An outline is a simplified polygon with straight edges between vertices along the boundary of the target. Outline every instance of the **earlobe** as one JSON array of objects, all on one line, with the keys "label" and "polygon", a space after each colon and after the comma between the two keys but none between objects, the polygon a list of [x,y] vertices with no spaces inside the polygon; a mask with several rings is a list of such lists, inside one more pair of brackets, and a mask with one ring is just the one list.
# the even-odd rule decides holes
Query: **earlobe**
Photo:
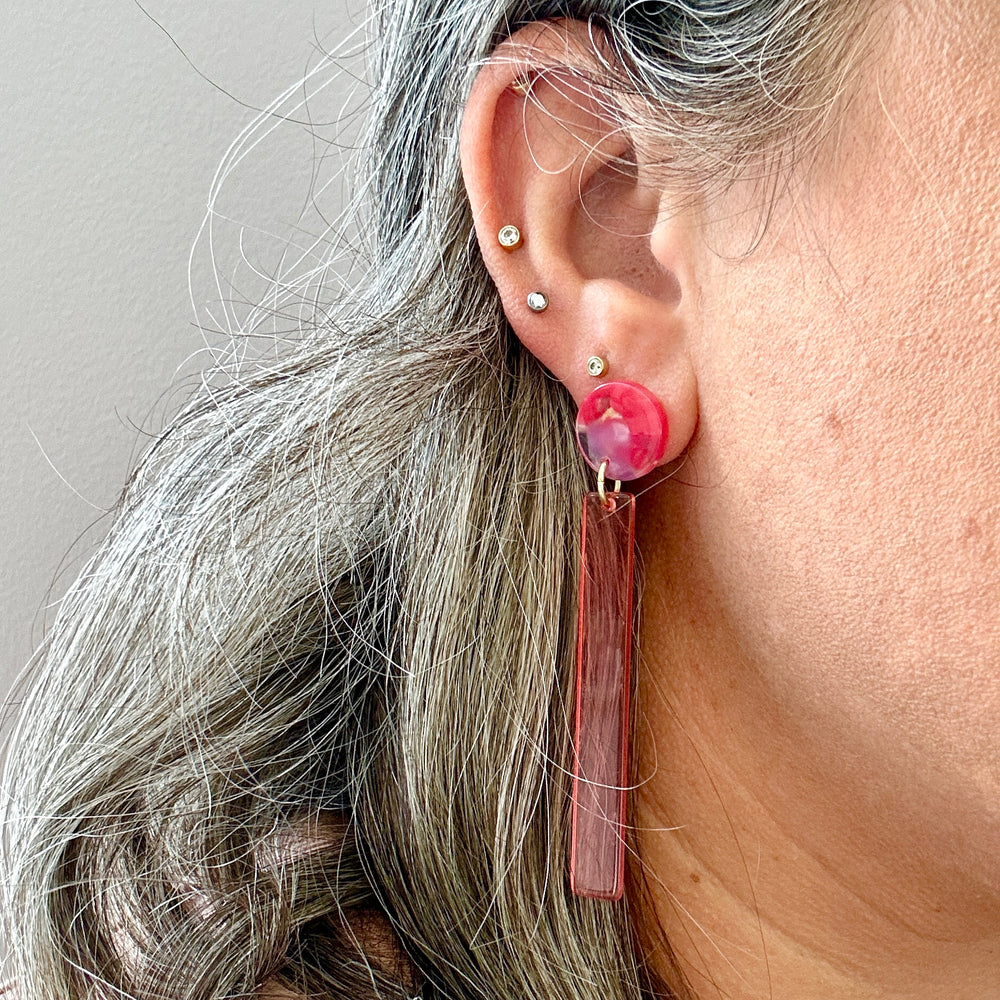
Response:
[{"label": "earlobe", "polygon": [[[564,384],[579,403],[602,381],[641,382],[662,401],[670,420],[670,441],[662,461],[676,457],[688,444],[697,423],[697,392],[688,339],[695,301],[688,213],[665,215],[665,192],[649,182],[622,118],[605,91],[595,83],[606,70],[605,57],[597,55],[590,27],[579,22],[563,21],[528,26],[499,47],[478,75],[466,107],[462,133],[462,166],[482,255],[499,292],[506,315],[521,342]],[[595,378],[588,363],[593,355],[605,359],[604,371]]]}]

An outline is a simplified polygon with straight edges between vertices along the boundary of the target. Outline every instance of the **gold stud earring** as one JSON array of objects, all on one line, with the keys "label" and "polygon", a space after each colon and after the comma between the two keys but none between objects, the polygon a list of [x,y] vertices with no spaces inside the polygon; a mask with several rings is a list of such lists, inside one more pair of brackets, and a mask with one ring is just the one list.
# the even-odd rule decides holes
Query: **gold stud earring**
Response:
[{"label": "gold stud earring", "polygon": [[603,377],[608,370],[608,362],[602,357],[594,355],[588,358],[587,363],[587,368],[588,374],[596,378]]},{"label": "gold stud earring", "polygon": [[519,97],[527,97],[535,78],[526,74],[520,74],[513,79],[510,85],[511,91]]},{"label": "gold stud earring", "polygon": [[517,249],[522,245],[523,241],[520,231],[515,225],[505,225],[499,230],[497,238],[501,247],[508,251],[513,251]]}]

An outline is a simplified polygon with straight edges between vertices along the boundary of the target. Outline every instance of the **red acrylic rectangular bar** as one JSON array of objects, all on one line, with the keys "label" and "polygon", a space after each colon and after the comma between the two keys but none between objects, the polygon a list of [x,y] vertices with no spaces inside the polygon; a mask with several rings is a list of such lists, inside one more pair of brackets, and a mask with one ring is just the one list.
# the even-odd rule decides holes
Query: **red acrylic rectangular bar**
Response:
[{"label": "red acrylic rectangular bar", "polygon": [[635,506],[633,494],[608,494],[609,505],[595,492],[584,496],[581,536],[581,569],[578,632],[570,877],[572,891],[579,895],[611,900],[621,899],[624,888],[626,788],[628,784],[629,700],[633,613]]}]

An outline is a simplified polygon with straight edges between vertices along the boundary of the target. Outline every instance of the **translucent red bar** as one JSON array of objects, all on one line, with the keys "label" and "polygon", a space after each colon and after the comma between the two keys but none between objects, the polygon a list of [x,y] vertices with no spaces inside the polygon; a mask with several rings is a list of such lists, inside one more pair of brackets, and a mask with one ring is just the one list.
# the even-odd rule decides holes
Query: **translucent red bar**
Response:
[{"label": "translucent red bar", "polygon": [[595,491],[584,496],[581,536],[581,572],[578,632],[570,879],[572,891],[579,895],[610,900],[620,899],[624,889],[626,790],[628,782],[629,703],[633,613],[634,571],[635,497],[630,494],[610,494],[606,505]]}]

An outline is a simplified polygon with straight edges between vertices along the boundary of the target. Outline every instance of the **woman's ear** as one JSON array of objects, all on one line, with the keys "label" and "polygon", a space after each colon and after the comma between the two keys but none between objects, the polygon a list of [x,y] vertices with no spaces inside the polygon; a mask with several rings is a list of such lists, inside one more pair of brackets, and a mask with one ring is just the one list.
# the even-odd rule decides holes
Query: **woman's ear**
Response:
[{"label": "woman's ear", "polygon": [[[619,112],[596,82],[607,68],[593,29],[580,21],[552,21],[524,27],[502,44],[479,72],[465,110],[462,131],[462,167],[483,258],[499,292],[507,316],[520,340],[569,390],[578,402],[599,384],[586,367],[590,356],[604,357],[608,366],[601,379],[641,382],[661,400],[670,420],[670,437],[664,461],[674,458],[687,446],[697,423],[697,388],[689,341],[697,319],[693,209],[652,181]],[[504,226],[516,226],[521,242],[514,248],[503,246],[498,234]]]}]

